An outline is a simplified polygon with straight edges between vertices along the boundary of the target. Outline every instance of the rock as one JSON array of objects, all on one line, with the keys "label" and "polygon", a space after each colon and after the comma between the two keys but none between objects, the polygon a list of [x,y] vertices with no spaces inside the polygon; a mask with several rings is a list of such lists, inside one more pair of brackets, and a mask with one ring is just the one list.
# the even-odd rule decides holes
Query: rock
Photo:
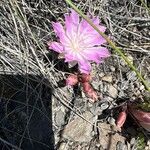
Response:
[{"label": "rock", "polygon": [[140,88],[140,90],[144,90],[145,89],[144,85],[141,85]]},{"label": "rock", "polygon": [[102,80],[107,82],[110,83],[112,82],[112,76],[110,75],[106,75],[102,77]]},{"label": "rock", "polygon": [[102,103],[100,107],[101,110],[104,110],[108,108],[109,106],[108,102],[104,102],[106,103]]},{"label": "rock", "polygon": [[99,77],[101,77],[101,79],[104,75],[104,73],[102,71],[100,74],[99,72]]},{"label": "rock", "polygon": [[[104,122],[105,123],[98,123],[99,130],[100,129],[102,129],[98,132],[100,132],[100,134],[99,138],[101,146],[105,149],[114,150],[116,150],[116,146],[118,141],[121,141],[123,143],[125,140],[125,138],[118,133],[116,132],[115,134],[115,130],[111,127],[111,125]],[[111,143],[110,141],[111,139]]]},{"label": "rock", "polygon": [[127,146],[123,143],[124,142],[118,141],[116,146],[116,150],[127,150]]},{"label": "rock", "polygon": [[67,143],[63,142],[62,142],[59,147],[58,150],[70,149],[69,148],[69,147]]},{"label": "rock", "polygon": [[[67,124],[63,131],[63,135],[62,135],[64,138],[72,140],[78,142],[90,142],[90,141],[92,138],[91,134],[92,132],[92,125],[88,123],[80,117],[78,115],[75,119]],[[89,112],[85,112],[83,115],[83,117],[87,120],[91,122],[93,122],[93,115]]]},{"label": "rock", "polygon": [[125,97],[126,92],[125,94],[124,90],[123,90],[119,92],[118,96],[121,97]]},{"label": "rock", "polygon": [[118,92],[118,91],[114,86],[110,85],[109,84],[108,90],[109,96],[111,96],[113,98],[117,98]]},{"label": "rock", "polygon": [[102,84],[100,80],[100,82],[94,81],[92,81],[92,85],[94,89],[99,90],[99,85]]},{"label": "rock", "polygon": [[135,145],[136,141],[135,137],[134,139],[133,137],[130,141],[131,146],[132,145]]},{"label": "rock", "polygon": [[110,66],[110,70],[113,72],[115,72],[115,67],[114,66]]},{"label": "rock", "polygon": [[57,126],[61,126],[65,124],[65,115],[63,111],[62,110],[58,110],[55,115],[55,122]]},{"label": "rock", "polygon": [[111,97],[107,96],[105,97],[100,101],[106,101],[111,102],[115,100]]},{"label": "rock", "polygon": [[117,124],[115,123],[116,121],[113,117],[109,117],[108,120],[109,124],[115,126]]}]

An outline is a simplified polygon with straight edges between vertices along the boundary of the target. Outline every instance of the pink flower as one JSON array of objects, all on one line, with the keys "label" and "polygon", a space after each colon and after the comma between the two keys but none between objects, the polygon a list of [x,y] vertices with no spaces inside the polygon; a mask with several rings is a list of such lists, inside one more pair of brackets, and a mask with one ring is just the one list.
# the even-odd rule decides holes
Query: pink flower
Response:
[{"label": "pink flower", "polygon": [[[63,27],[60,22],[52,23],[54,31],[59,39],[59,42],[52,42],[48,43],[49,49],[51,49],[55,51],[64,55],[65,61],[65,62],[69,62],[71,64],[78,64],[80,72],[83,73],[89,74],[91,70],[91,66],[90,62],[92,61],[97,63],[101,63],[102,62],[104,58],[108,57],[110,55],[108,49],[100,45],[106,43],[106,40],[95,31],[94,28],[89,25],[84,19],[80,20],[79,15],[73,10],[72,9],[70,15],[66,14],[65,15],[65,26]],[[105,32],[106,28],[100,24],[98,17],[94,17],[90,20],[92,20],[94,24],[98,27],[101,32]]]}]

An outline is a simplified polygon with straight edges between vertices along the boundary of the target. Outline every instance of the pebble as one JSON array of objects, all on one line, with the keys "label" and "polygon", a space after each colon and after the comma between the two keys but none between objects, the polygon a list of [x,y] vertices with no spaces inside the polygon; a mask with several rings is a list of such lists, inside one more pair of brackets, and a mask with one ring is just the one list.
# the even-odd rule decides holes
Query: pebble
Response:
[{"label": "pebble", "polygon": [[141,85],[140,88],[140,90],[144,90],[145,89],[144,85]]},{"label": "pebble", "polygon": [[105,75],[102,71],[100,74],[99,72],[99,77],[101,78]]},{"label": "pebble", "polygon": [[99,90],[99,86],[101,83],[102,82],[92,81],[93,88],[97,90]]},{"label": "pebble", "polygon": [[116,126],[116,123],[114,122],[116,122],[114,118],[113,117],[109,117],[108,120],[109,124],[115,126]]},{"label": "pebble", "polygon": [[104,110],[108,108],[109,106],[108,102],[104,102],[106,103],[102,103],[100,106],[101,110]]},{"label": "pebble", "polygon": [[[78,142],[82,143],[83,142],[90,142],[92,138],[91,134],[93,130],[92,125],[88,123],[80,117],[78,115],[76,118],[67,124],[63,131],[63,135],[62,135],[64,138],[72,140]],[[82,116],[87,120],[91,122],[93,122],[93,118],[94,118],[92,114],[91,113],[87,111],[88,112],[85,112]]]},{"label": "pebble", "polygon": [[111,102],[115,100],[111,97],[107,96],[105,97],[101,100]]},{"label": "pebble", "polygon": [[107,82],[110,83],[112,82],[112,76],[110,75],[106,75],[102,77],[102,80]]},{"label": "pebble", "polygon": [[94,106],[90,108],[90,112],[96,116],[99,115],[103,114],[102,113],[102,109],[101,111],[100,107],[96,106],[98,107],[94,107]]},{"label": "pebble", "polygon": [[110,70],[113,72],[115,72],[115,67],[114,66],[110,66]]},{"label": "pebble", "polygon": [[118,141],[116,146],[116,150],[127,150],[127,148],[125,144],[123,142],[119,141]]},{"label": "pebble", "polygon": [[68,144],[64,142],[62,142],[59,147],[59,150],[64,150],[69,148]]},{"label": "pebble", "polygon": [[124,91],[120,91],[118,95],[120,97],[125,97],[125,95]]},{"label": "pebble", "polygon": [[130,141],[130,144],[133,145],[136,143],[136,139],[134,138],[133,137]]},{"label": "pebble", "polygon": [[62,110],[58,110],[55,115],[55,122],[57,126],[61,126],[65,124],[65,115],[63,111]]},{"label": "pebble", "polygon": [[118,91],[114,86],[110,85],[109,84],[108,90],[109,96],[111,96],[113,98],[117,98],[118,92]]}]

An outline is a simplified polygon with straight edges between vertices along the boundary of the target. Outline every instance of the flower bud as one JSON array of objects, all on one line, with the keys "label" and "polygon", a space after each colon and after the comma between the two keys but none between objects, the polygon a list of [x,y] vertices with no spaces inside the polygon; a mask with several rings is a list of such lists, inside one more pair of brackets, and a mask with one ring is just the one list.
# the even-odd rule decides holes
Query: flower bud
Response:
[{"label": "flower bud", "polygon": [[127,117],[126,111],[121,111],[123,112],[120,112],[116,122],[117,127],[121,128],[125,122],[126,121],[126,117]]},{"label": "flower bud", "polygon": [[78,79],[77,75],[72,74],[68,76],[66,80],[66,85],[70,85],[73,86],[77,84],[78,83]]}]

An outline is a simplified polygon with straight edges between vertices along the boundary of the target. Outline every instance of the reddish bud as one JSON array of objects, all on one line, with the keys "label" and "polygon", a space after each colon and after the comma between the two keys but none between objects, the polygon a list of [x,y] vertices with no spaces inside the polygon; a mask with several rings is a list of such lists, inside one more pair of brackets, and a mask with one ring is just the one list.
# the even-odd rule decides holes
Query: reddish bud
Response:
[{"label": "reddish bud", "polygon": [[82,83],[83,89],[86,95],[95,101],[98,99],[98,96],[96,92],[93,88],[88,82],[84,82],[83,85]]},{"label": "reddish bud", "polygon": [[73,86],[77,84],[78,83],[78,79],[77,75],[72,74],[68,76],[66,80],[66,85],[70,85]]},{"label": "reddish bud", "polygon": [[123,112],[120,112],[116,122],[117,127],[121,128],[125,122],[126,121],[126,117],[127,117],[126,111],[121,111]]},{"label": "reddish bud", "polygon": [[136,119],[143,128],[150,132],[150,112],[146,112],[136,108],[136,107],[133,106],[135,105],[131,106],[133,105],[129,106],[129,111]]},{"label": "reddish bud", "polygon": [[79,81],[83,83],[86,82],[90,82],[92,78],[90,74],[87,74],[83,73],[79,75]]}]

